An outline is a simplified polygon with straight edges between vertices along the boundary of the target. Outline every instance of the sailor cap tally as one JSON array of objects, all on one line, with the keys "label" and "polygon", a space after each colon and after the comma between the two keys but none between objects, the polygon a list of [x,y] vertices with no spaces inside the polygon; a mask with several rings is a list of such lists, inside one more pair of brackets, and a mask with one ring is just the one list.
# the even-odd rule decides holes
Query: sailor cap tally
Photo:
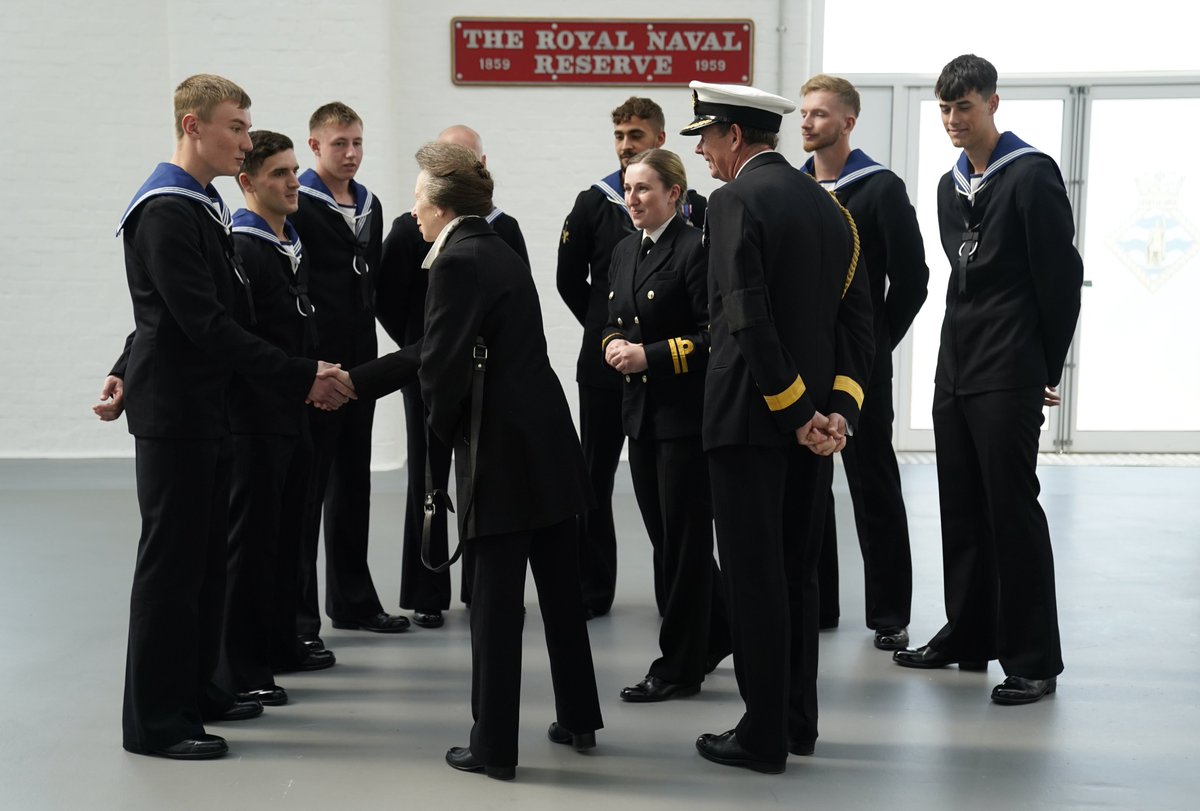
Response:
[{"label": "sailor cap tally", "polygon": [[696,135],[703,128],[716,123],[733,123],[773,133],[779,132],[782,122],[782,116],[795,110],[797,105],[789,99],[748,86],[691,81],[689,85],[693,92],[693,108],[696,118],[680,131],[680,135]]}]

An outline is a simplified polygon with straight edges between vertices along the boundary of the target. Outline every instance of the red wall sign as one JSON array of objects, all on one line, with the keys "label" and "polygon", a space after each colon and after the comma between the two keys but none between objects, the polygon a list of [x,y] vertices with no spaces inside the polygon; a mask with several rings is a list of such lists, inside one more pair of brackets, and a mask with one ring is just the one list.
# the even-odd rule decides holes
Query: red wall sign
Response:
[{"label": "red wall sign", "polygon": [[453,82],[462,85],[522,84],[597,85],[686,85],[693,79],[719,83],[748,84],[752,79],[754,23],[749,20],[615,20],[500,18],[455,18],[451,21]]}]

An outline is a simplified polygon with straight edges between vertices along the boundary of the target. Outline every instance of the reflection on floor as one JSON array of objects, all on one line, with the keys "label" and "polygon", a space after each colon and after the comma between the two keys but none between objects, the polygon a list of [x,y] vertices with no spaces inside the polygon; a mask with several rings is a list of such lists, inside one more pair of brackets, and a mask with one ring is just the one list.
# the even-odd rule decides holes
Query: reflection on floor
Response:
[{"label": "reflection on floor", "polygon": [[[594,752],[583,756],[544,739],[553,711],[540,619],[531,601],[525,640],[520,766],[514,784],[453,772],[441,760],[446,747],[465,744],[470,723],[467,614],[456,605],[443,628],[390,637],[328,629],[325,637],[340,661],[331,671],[280,677],[294,701],[253,721],[211,728],[229,739],[234,754],[218,762],[187,764],[129,755],[120,749],[119,714],[129,585],[138,526],[130,462],[0,462],[0,538],[8,558],[0,576],[4,734],[0,746],[0,806],[13,809],[512,808],[796,808],[829,809],[1196,808],[1200,782],[1196,731],[1200,718],[1200,468],[1043,467],[1043,500],[1054,536],[1066,669],[1056,696],[1029,707],[1001,708],[988,703],[989,690],[1002,676],[995,662],[988,673],[901,670],[874,648],[862,622],[861,570],[843,478],[836,477],[843,587],[841,628],[821,636],[821,734],[815,758],[791,758],[785,775],[765,776],[708,764],[692,748],[697,733],[729,729],[741,711],[730,659],[723,664],[694,698],[645,707],[620,703],[618,689],[639,680],[655,653],[657,624],[650,591],[649,554],[627,478],[617,485],[621,572],[616,610],[589,624],[607,725]],[[943,622],[935,472],[930,465],[902,465],[913,537],[916,578],[912,637],[919,645]],[[403,473],[378,474],[373,507],[372,569],[385,604],[396,605]]]}]

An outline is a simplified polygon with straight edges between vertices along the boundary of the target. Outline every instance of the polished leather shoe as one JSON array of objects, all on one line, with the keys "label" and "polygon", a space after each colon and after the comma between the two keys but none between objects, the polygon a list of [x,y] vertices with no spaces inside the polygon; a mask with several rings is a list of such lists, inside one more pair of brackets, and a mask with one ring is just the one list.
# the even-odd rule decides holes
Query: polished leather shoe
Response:
[{"label": "polished leather shoe", "polygon": [[446,752],[445,760],[453,768],[461,771],[474,772],[483,771],[488,777],[501,780],[511,780],[515,778],[515,766],[488,766],[477,759],[467,747],[453,747]]},{"label": "polished leather shoe", "polygon": [[170,746],[154,750],[150,754],[167,758],[183,760],[193,760],[214,759],[224,756],[228,751],[228,746],[225,739],[216,735],[204,734],[196,738],[182,740]]},{"label": "polished leather shoe", "polygon": [[830,630],[837,629],[839,625],[839,617],[835,617],[831,618],[820,618],[818,625],[819,630]]},{"label": "polished leather shoe", "polygon": [[703,734],[696,740],[696,747],[700,754],[706,759],[719,764],[741,767],[764,773],[773,774],[783,773],[787,761],[770,761],[759,758],[745,751],[738,742],[734,729],[721,734]]},{"label": "polished leather shoe", "polygon": [[598,617],[603,616],[609,613],[609,609],[597,609],[590,607],[585,607],[584,611],[585,619],[589,621]]},{"label": "polished leather shoe", "polygon": [[1009,676],[1000,684],[993,689],[991,696],[993,702],[1003,705],[1016,705],[1033,703],[1050,694],[1056,692],[1056,677],[1045,679],[1030,679],[1014,676]]},{"label": "polished leather shoe", "polygon": [[324,650],[325,645],[322,639],[317,634],[308,634],[298,636],[298,640],[303,647],[309,651]]},{"label": "polished leather shoe", "polygon": [[270,686],[237,693],[236,698],[240,702],[256,701],[265,706],[279,706],[286,705],[288,701],[288,695],[284,689],[276,684]]},{"label": "polished leather shoe", "polygon": [[333,666],[337,662],[333,651],[326,649],[319,650],[311,650],[296,663],[276,667],[274,672],[279,673],[313,671],[325,669]]},{"label": "polished leather shoe", "polygon": [[243,700],[239,699],[221,715],[207,720],[213,722],[229,722],[247,720],[263,715],[263,706],[258,700]]},{"label": "polished leather shoe", "polygon": [[788,740],[788,750],[790,754],[801,756],[810,756],[814,754],[815,750],[815,740],[806,740],[793,737],[789,735]]},{"label": "polished leather shoe", "polygon": [[374,616],[355,621],[330,620],[333,628],[348,630],[361,630],[379,633],[399,633],[409,630],[410,622],[407,617],[380,612]]},{"label": "polished leather shoe", "polygon": [[875,630],[874,639],[874,645],[878,650],[895,651],[906,649],[910,639],[906,627],[888,627]]},{"label": "polished leather shoe", "polygon": [[984,660],[962,660],[948,656],[935,648],[926,645],[916,649],[897,650],[893,654],[893,661],[899,665],[906,667],[924,669],[932,669],[945,667],[954,664],[958,664],[960,670],[982,671],[987,669],[988,662]]},{"label": "polished leather shoe", "polygon": [[420,627],[429,628],[437,628],[443,626],[444,622],[443,612],[439,609],[434,609],[429,611],[414,611],[412,615],[412,622]]},{"label": "polished leather shoe", "polygon": [[595,731],[574,733],[554,721],[550,724],[547,734],[550,741],[560,744],[569,745],[581,752],[596,747]]},{"label": "polished leather shoe", "polygon": [[681,698],[697,694],[700,690],[700,684],[686,685],[670,683],[652,675],[647,675],[642,681],[635,685],[623,688],[620,694],[622,700],[635,703],[642,702],[658,702],[676,698]]}]

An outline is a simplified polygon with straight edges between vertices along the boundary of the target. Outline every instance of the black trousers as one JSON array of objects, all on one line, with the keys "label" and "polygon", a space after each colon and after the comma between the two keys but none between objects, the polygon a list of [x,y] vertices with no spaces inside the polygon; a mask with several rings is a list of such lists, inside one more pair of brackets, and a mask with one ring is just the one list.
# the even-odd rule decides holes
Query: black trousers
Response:
[{"label": "black trousers", "polygon": [[655,594],[662,598],[658,608],[663,618],[659,636],[660,656],[650,665],[649,674],[671,683],[691,685],[704,681],[708,656],[728,654],[731,648],[721,573],[713,557],[712,498],[705,455],[699,435],[675,439],[653,440],[629,439],[629,461],[634,490],[655,558],[662,563],[653,574],[662,582],[656,582]]},{"label": "black trousers", "polygon": [[371,437],[375,401],[352,401],[333,413],[310,409],[309,416],[313,447],[313,466],[304,507],[299,566],[300,601],[297,607],[297,634],[317,634],[321,626],[316,567],[318,541],[324,515],[326,574],[325,612],[331,619],[352,622],[376,615],[383,611],[368,567]]},{"label": "black trousers", "polygon": [[[426,430],[426,407],[415,387],[404,388],[407,443],[408,490],[404,528],[399,606],[405,609],[425,611],[449,608],[451,600],[450,572],[434,573],[420,561],[424,518],[423,504],[426,490],[425,471],[428,458],[435,486],[443,490],[447,488],[451,469],[452,449]],[[439,510],[432,522],[430,560],[436,565],[448,558],[448,538],[447,511]],[[470,565],[473,559],[468,548],[463,548],[460,596],[465,604],[470,602]]]},{"label": "black trousers", "polygon": [[168,439],[135,437],[137,493],[141,518],[141,532],[132,586],[123,709],[123,745],[126,750],[143,754],[204,734],[203,720],[220,715],[233,704],[234,697],[211,683],[219,651],[224,596],[231,454],[229,439]]},{"label": "black trousers", "polygon": [[1063,670],[1057,613],[1053,558],[1047,522],[1038,499],[1040,488],[1036,468],[1043,402],[1041,386],[961,396],[935,390],[933,410],[941,516],[947,623],[929,643],[957,658],[983,660],[998,658],[1006,674],[1035,679],[1054,677]]},{"label": "black trousers", "polygon": [[785,447],[728,446],[708,451],[717,541],[726,583],[736,677],[746,710],[736,729],[737,739],[746,750],[766,760],[786,759],[788,737],[811,742],[817,738],[818,595],[817,566],[833,462],[797,445]]},{"label": "black trousers", "polygon": [[[909,533],[898,465],[892,443],[893,414],[890,369],[871,376],[856,430],[841,454],[852,500],[858,539],[863,561],[866,626],[871,629],[905,627],[910,623],[912,594],[912,567]],[[829,495],[819,569],[821,626],[835,625],[840,613],[837,533],[832,490]]]},{"label": "black trousers", "polygon": [[300,658],[296,637],[296,616],[294,608],[298,595],[298,573],[301,515],[311,467],[311,449],[308,437],[256,434],[235,434],[233,438],[233,468],[231,492],[224,627],[216,683],[233,694],[274,685],[273,670],[298,664]]},{"label": "black trousers", "polygon": [[486,765],[511,766],[517,764],[524,593],[527,566],[532,570],[544,625],[558,722],[574,733],[593,731],[603,726],[587,629],[578,585],[577,522],[572,519],[551,526],[515,533],[482,537],[467,542],[475,550],[476,562],[472,607],[470,612],[472,647],[472,714],[474,721],[469,743],[472,753]]},{"label": "black trousers", "polygon": [[621,417],[622,391],[579,384],[580,440],[592,487],[596,506],[580,518],[580,575],[584,604],[595,613],[602,614],[610,610],[614,597],[617,568],[616,538],[612,507],[614,481],[625,437]]}]

